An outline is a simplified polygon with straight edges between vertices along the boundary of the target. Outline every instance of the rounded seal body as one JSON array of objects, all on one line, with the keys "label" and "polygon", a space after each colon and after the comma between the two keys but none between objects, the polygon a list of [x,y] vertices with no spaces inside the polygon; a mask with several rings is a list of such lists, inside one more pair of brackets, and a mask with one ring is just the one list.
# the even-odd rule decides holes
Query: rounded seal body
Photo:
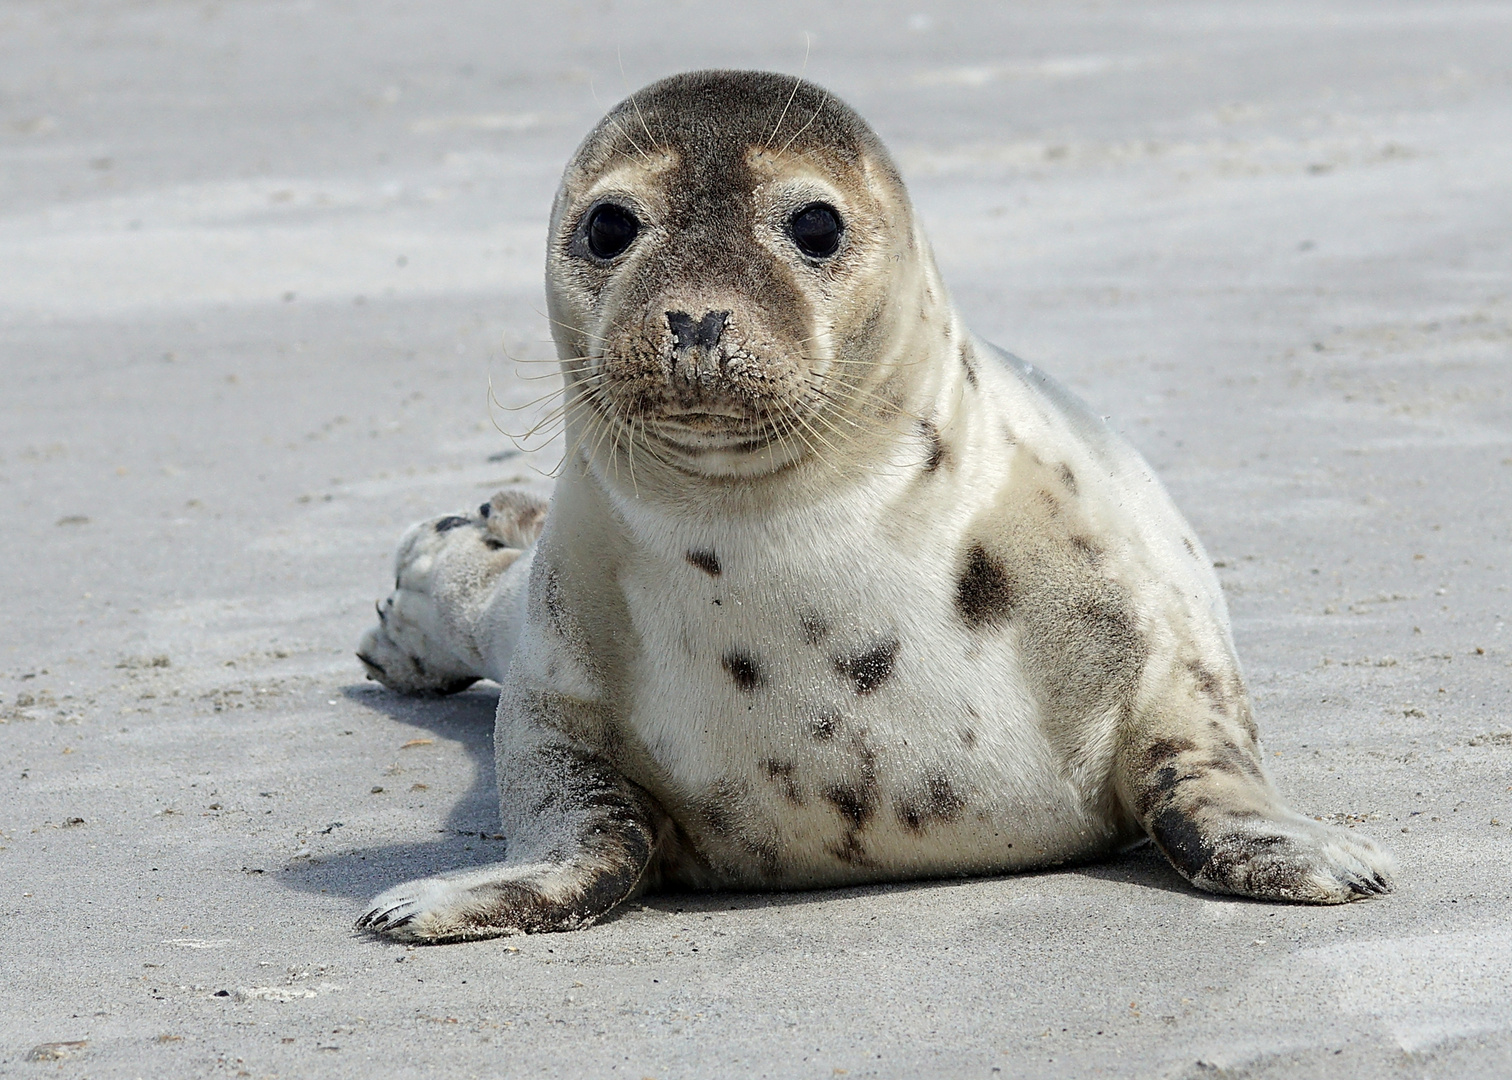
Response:
[{"label": "rounded seal body", "polygon": [[475,674],[503,679],[496,748],[509,861],[497,867],[400,887],[376,901],[364,924],[404,937],[432,940],[584,925],[636,889],[665,878],[700,886],[787,887],[1017,869],[1097,856],[1149,836],[1196,886],[1279,899],[1332,903],[1385,889],[1390,860],[1367,840],[1290,812],[1266,777],[1220,589],[1200,544],[1139,456],[1071,395],[1027,364],[971,337],[954,312],[893,162],[865,122],[822,89],[785,76],[701,71],[655,83],[612,111],[575,153],[552,210],[546,291],[565,381],[567,459],[540,539],[491,583],[493,637],[448,650],[487,657]]}]

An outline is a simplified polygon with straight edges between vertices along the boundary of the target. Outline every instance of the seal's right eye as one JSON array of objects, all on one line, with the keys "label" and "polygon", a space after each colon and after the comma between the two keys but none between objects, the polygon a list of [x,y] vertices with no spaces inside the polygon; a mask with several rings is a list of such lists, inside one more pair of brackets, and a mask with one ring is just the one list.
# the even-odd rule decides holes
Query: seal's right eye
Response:
[{"label": "seal's right eye", "polygon": [[612,204],[605,204],[593,209],[586,226],[585,235],[588,249],[595,257],[605,260],[613,259],[627,250],[638,234],[639,223],[635,216],[625,208]]}]

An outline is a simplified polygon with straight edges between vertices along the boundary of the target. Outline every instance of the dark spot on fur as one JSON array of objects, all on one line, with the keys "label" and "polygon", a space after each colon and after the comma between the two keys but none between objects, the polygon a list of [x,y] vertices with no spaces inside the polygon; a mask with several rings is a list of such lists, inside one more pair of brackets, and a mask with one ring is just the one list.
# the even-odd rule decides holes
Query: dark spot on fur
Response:
[{"label": "dark spot on fur", "polygon": [[721,564],[714,550],[694,549],[689,549],[686,554],[687,562],[712,576],[720,576],[722,572]]},{"label": "dark spot on fur", "polygon": [[1171,738],[1155,740],[1143,751],[1142,758],[1143,769],[1150,772],[1163,764],[1172,761],[1180,755],[1197,749],[1196,744],[1186,739]]},{"label": "dark spot on fur", "polygon": [[1059,515],[1062,509],[1060,501],[1053,493],[1042,488],[1037,494],[1037,498],[1050,516],[1054,517]]},{"label": "dark spot on fur", "polygon": [[1061,463],[1058,467],[1058,474],[1060,479],[1071,495],[1076,495],[1078,490],[1075,474],[1067,464]]},{"label": "dark spot on fur", "polygon": [[760,763],[768,779],[781,786],[785,798],[791,803],[798,806],[803,805],[803,797],[794,780],[795,763],[791,761],[779,761],[775,759],[769,759]]},{"label": "dark spot on fur", "polygon": [[1234,765],[1245,774],[1257,780],[1263,780],[1263,771],[1254,754],[1242,748],[1229,740],[1224,740],[1223,745],[1226,760]]},{"label": "dark spot on fur", "polygon": [[824,796],[837,810],[853,829],[863,829],[874,815],[876,807],[876,795],[870,786],[836,785],[826,790]]},{"label": "dark spot on fur", "polygon": [[840,712],[833,710],[826,710],[813,717],[810,722],[810,732],[814,738],[823,741],[831,740],[838,730],[841,720]]},{"label": "dark spot on fur", "polygon": [[967,749],[971,749],[975,747],[978,741],[978,737],[975,731],[971,728],[967,727],[962,729],[960,733],[960,740],[963,746]]},{"label": "dark spot on fur", "polygon": [[944,773],[932,772],[926,776],[921,788],[904,794],[896,801],[895,810],[899,822],[910,831],[919,832],[935,822],[947,823],[957,819],[966,805],[965,800],[958,795]]},{"label": "dark spot on fur", "polygon": [[1212,855],[1212,850],[1205,840],[1199,827],[1189,816],[1177,810],[1168,808],[1154,815],[1150,822],[1150,832],[1156,844],[1172,863],[1185,877],[1192,878],[1199,873]]},{"label": "dark spot on fur", "polygon": [[454,515],[450,515],[437,520],[434,524],[434,530],[438,533],[444,533],[456,528],[470,524],[469,520],[463,517]]},{"label": "dark spot on fur", "polygon": [[926,448],[927,455],[923,464],[924,471],[928,473],[934,473],[946,458],[947,452],[937,427],[934,423],[928,420],[921,420],[919,424]]},{"label": "dark spot on fur", "polygon": [[1014,601],[1013,584],[1004,565],[990,556],[981,544],[973,544],[967,551],[965,567],[957,583],[956,604],[959,613],[967,625],[975,629],[991,624],[1005,621],[1010,615]]},{"label": "dark spot on fur", "polygon": [[1006,442],[1009,446],[1015,446],[1017,443],[1017,439],[1011,427],[1005,421],[1000,423],[1000,430]]},{"label": "dark spot on fur", "polygon": [[540,591],[541,601],[551,627],[558,635],[566,636],[566,609],[559,574],[556,568],[537,563],[532,569],[533,574],[539,572],[541,586]]},{"label": "dark spot on fur", "polygon": [[507,546],[505,542],[495,537],[485,535],[482,539],[483,544],[489,549],[494,551],[505,549]]},{"label": "dark spot on fur", "polygon": [[[1278,899],[1305,899],[1313,892],[1305,883],[1306,862],[1295,857],[1292,840],[1284,836],[1242,833],[1224,833],[1205,843],[1207,858],[1198,871],[1203,882],[1216,884],[1226,891]],[[1352,884],[1352,891],[1361,896],[1389,890],[1386,884],[1377,879],[1371,882],[1360,881]]]},{"label": "dark spot on fur", "polygon": [[1070,545],[1084,558],[1094,566],[1099,564],[1105,553],[1103,548],[1088,536],[1074,535],[1069,538]]},{"label": "dark spot on fur", "polygon": [[810,645],[818,645],[829,632],[829,625],[827,620],[817,612],[810,609],[804,609],[797,614],[805,642]]},{"label": "dark spot on fur", "polygon": [[968,350],[967,345],[963,342],[959,350],[959,356],[968,384],[974,388],[978,386],[978,376]]},{"label": "dark spot on fur", "polygon": [[723,667],[732,677],[740,690],[747,693],[754,692],[764,681],[764,676],[755,658],[749,654],[737,649],[733,649],[726,653],[722,660]]},{"label": "dark spot on fur", "polygon": [[1200,558],[1200,557],[1192,539],[1188,537],[1183,537],[1183,543],[1189,554],[1195,558]]},{"label": "dark spot on fur", "polygon": [[852,866],[865,866],[869,862],[858,834],[853,831],[848,831],[840,841],[826,845],[826,850],[840,861]]},{"label": "dark spot on fur", "polygon": [[1186,668],[1193,676],[1200,690],[1217,704],[1221,706],[1227,704],[1227,697],[1219,680],[1201,661],[1194,660],[1187,663]]},{"label": "dark spot on fur", "polygon": [[878,643],[868,650],[850,657],[835,657],[833,662],[837,672],[851,681],[857,694],[865,695],[873,692],[892,675],[899,644],[896,639],[890,638]]}]

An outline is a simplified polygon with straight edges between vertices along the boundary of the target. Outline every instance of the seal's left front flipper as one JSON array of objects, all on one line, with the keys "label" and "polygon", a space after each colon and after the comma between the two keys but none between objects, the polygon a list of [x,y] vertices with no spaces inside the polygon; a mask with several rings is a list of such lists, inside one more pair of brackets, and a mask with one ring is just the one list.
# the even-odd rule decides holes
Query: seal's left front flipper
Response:
[{"label": "seal's left front flipper", "polygon": [[1366,835],[1304,817],[1287,808],[1263,770],[1246,701],[1236,679],[1227,705],[1217,699],[1210,676],[1196,664],[1196,693],[1173,694],[1165,704],[1123,729],[1114,776],[1120,797],[1177,870],[1193,884],[1204,890],[1286,902],[1337,904],[1391,891],[1394,860]]}]

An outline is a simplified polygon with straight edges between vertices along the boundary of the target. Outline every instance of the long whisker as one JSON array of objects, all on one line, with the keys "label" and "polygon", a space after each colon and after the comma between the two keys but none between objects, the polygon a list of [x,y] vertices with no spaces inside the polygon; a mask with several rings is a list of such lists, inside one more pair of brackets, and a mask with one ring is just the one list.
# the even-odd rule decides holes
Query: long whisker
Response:
[{"label": "long whisker", "polygon": [[502,411],[513,414],[523,412],[539,405],[543,402],[560,396],[562,390],[555,388],[527,402],[518,405],[508,406],[501,404],[495,397],[495,402]]},{"label": "long whisker", "polygon": [[578,418],[583,419],[583,427],[579,434],[570,447],[564,447],[563,456],[553,471],[553,475],[557,475],[566,465],[569,460],[574,460],[577,453],[584,441],[593,430],[595,422],[602,423],[596,410],[590,409],[585,418],[581,413]]},{"label": "long whisker", "polygon": [[584,328],[573,325],[554,318],[540,311],[532,306],[532,310],[540,317],[553,324],[575,333],[580,334],[592,341],[596,338],[601,346],[607,339],[602,335],[596,334]]},{"label": "long whisker", "polygon": [[764,149],[770,149],[772,140],[777,136],[805,75],[811,54],[812,36],[805,30],[805,55],[799,77],[795,78],[793,88],[771,133],[763,142]]},{"label": "long whisker", "polygon": [[827,103],[829,96],[827,90],[819,105],[807,123],[804,124],[787,142],[778,153],[778,156],[782,156],[790,147],[814,122]]},{"label": "long whisker", "polygon": [[[763,145],[765,149],[770,149],[772,141],[776,136],[782,125],[801,84],[801,78],[795,78],[792,90],[772,131],[764,141]],[[806,56],[805,65],[807,61]]]}]

